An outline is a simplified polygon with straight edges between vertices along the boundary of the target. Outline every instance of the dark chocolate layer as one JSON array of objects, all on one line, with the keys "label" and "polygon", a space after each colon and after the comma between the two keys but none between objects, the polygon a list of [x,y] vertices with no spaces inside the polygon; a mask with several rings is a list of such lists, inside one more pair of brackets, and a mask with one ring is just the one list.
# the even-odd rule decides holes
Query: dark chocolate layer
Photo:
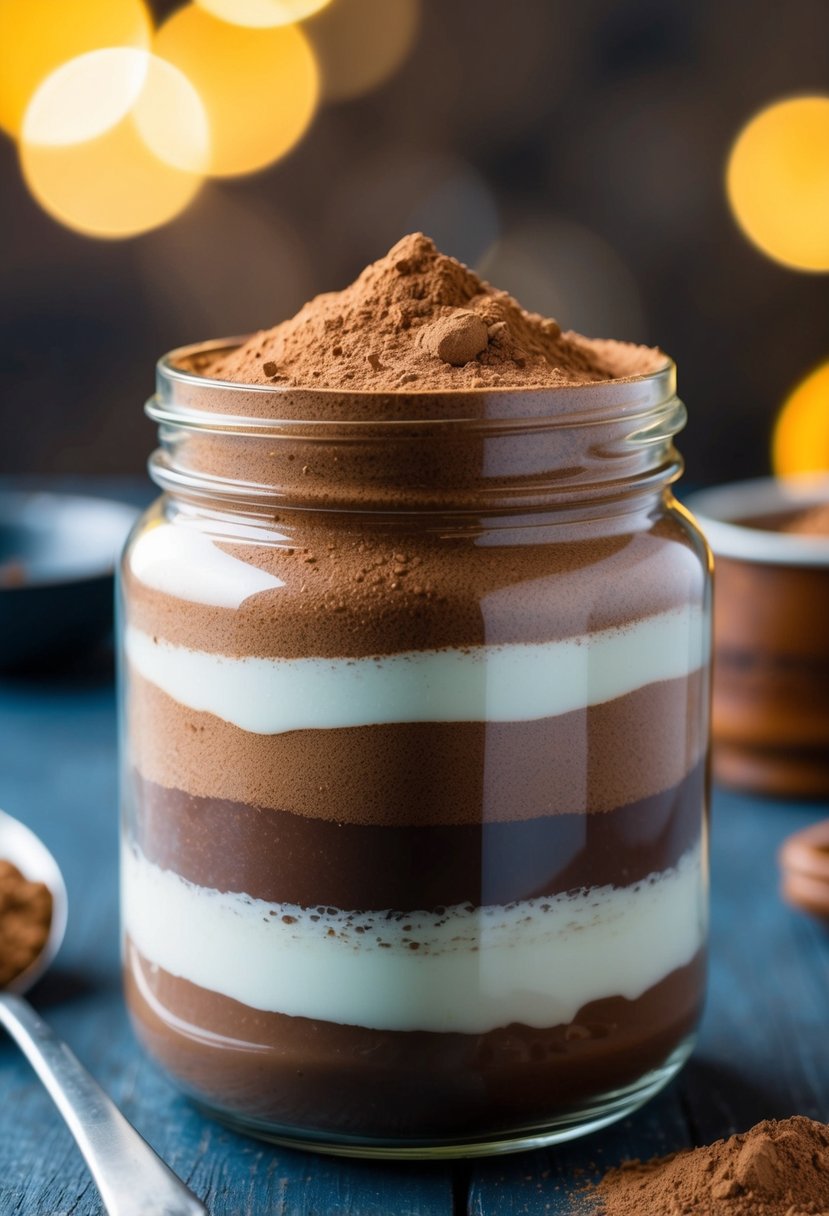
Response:
[{"label": "dark chocolate layer", "polygon": [[283,1129],[378,1138],[434,1139],[481,1135],[538,1124],[633,1082],[660,1066],[697,1024],[706,974],[702,953],[633,1001],[616,996],[584,1005],[572,1024],[541,1030],[517,1024],[479,1035],[380,1031],[258,1011],[149,966],[127,942],[126,995],[136,1029],[147,1048],[188,1092],[209,1104]]},{"label": "dark chocolate layer", "polygon": [[196,797],[134,777],[135,841],[149,860],[203,887],[245,893],[264,900],[312,907],[320,904],[354,911],[393,909],[409,911],[461,904],[503,904],[590,886],[626,886],[670,867],[700,838],[705,800],[705,769],[701,761],[676,787],[602,814],[562,814],[509,823],[415,827],[370,826],[313,819],[218,799]]}]

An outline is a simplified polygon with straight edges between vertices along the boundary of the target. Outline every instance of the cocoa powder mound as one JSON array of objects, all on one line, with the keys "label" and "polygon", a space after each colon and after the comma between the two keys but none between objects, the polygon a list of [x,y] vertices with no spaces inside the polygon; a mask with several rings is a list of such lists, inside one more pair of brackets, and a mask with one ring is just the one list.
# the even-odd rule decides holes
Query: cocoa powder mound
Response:
[{"label": "cocoa powder mound", "polygon": [[563,332],[556,321],[524,310],[511,296],[490,286],[460,262],[439,252],[431,240],[419,232],[402,238],[386,256],[366,268],[349,288],[313,298],[292,318],[252,336],[241,347],[213,358],[200,356],[192,369],[212,378],[250,384],[363,391],[440,391],[459,389],[552,387],[627,378],[651,372],[666,364],[666,356],[656,349],[610,340],[589,339],[573,332]]},{"label": "cocoa powder mound", "polygon": [[0,989],[26,969],[37,957],[47,941],[52,915],[52,896],[44,883],[31,882],[8,860],[0,859]]},{"label": "cocoa powder mound", "polygon": [[829,1216],[829,1126],[797,1115],[784,1121],[762,1121],[748,1132],[702,1147],[648,1162],[630,1161],[607,1172],[596,1188],[583,1198],[580,1211],[598,1216]]}]

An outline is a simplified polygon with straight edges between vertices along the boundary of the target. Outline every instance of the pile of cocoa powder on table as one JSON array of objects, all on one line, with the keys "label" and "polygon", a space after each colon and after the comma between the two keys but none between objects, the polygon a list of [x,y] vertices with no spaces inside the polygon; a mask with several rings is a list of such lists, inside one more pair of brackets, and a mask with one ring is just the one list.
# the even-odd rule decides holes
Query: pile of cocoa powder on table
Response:
[{"label": "pile of cocoa powder on table", "polygon": [[581,1216],[829,1216],[829,1126],[799,1115],[782,1121],[765,1120],[746,1132],[706,1146],[643,1162],[634,1159],[608,1171],[598,1184],[588,1186],[575,1200],[574,1212]]}]

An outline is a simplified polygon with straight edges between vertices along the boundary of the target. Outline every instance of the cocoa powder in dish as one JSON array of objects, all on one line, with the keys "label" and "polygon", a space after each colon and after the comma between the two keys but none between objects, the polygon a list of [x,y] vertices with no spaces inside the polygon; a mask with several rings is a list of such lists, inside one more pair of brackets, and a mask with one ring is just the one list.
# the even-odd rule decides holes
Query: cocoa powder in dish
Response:
[{"label": "cocoa powder in dish", "polygon": [[577,1210],[585,1216],[728,1216],[826,1216],[829,1211],[829,1126],[797,1115],[783,1121],[763,1121],[747,1132],[692,1150],[645,1162],[633,1160],[613,1169],[582,1200]]},{"label": "cocoa powder in dish", "polygon": [[619,341],[586,338],[574,332],[563,332],[556,321],[525,310],[508,293],[493,288],[460,262],[441,253],[429,238],[418,232],[404,237],[382,259],[368,266],[348,288],[311,299],[293,318],[253,335],[237,349],[210,358],[200,354],[192,369],[211,378],[247,384],[363,391],[434,391],[507,388],[556,387],[628,378],[653,372],[667,362],[662,351]]},{"label": "cocoa powder in dish", "polygon": [[48,888],[42,883],[30,882],[10,861],[0,859],[0,988],[9,983],[36,959],[47,941],[52,915],[52,899]]},{"label": "cocoa powder in dish", "polygon": [[829,537],[829,502],[804,509],[786,520],[779,530],[792,534],[804,536],[820,536]]}]

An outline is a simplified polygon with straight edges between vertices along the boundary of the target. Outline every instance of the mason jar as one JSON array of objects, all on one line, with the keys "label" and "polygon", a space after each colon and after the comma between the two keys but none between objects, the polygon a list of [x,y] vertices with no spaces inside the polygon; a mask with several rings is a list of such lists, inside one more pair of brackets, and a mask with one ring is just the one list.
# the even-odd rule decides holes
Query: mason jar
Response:
[{"label": "mason jar", "polygon": [[224,343],[177,351],[161,361],[149,412],[161,434],[150,472],[163,493],[135,528],[123,558],[120,582],[123,797],[122,873],[124,970],[129,1011],[143,1045],[185,1092],[236,1127],[282,1142],[366,1155],[467,1155],[547,1144],[601,1126],[628,1112],[670,1080],[690,1053],[705,983],[710,560],[703,538],[670,490],[682,467],[672,439],[685,421],[672,364],[641,378],[527,391],[345,392],[222,383],[198,372]]}]

